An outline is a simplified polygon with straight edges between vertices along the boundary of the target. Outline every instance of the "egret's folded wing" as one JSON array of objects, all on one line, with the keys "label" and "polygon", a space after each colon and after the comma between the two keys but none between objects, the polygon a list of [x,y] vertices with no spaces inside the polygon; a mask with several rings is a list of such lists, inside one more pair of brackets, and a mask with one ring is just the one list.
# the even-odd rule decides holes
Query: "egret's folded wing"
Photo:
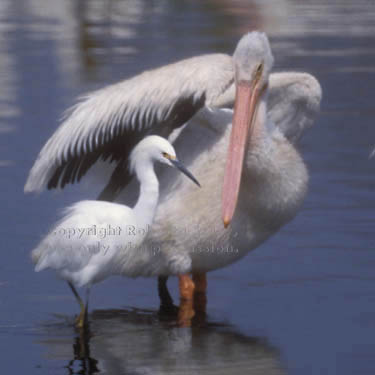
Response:
[{"label": "egret's folded wing", "polygon": [[133,146],[150,131],[164,135],[186,122],[201,108],[206,104],[210,104],[233,83],[234,77],[231,57],[223,54],[215,54],[191,58],[153,70],[145,72],[135,77],[86,95],[68,112],[63,122],[44,146],[30,172],[25,187],[25,192],[37,192],[47,188],[63,187],[67,184],[77,182],[99,158],[112,161],[126,161]]}]

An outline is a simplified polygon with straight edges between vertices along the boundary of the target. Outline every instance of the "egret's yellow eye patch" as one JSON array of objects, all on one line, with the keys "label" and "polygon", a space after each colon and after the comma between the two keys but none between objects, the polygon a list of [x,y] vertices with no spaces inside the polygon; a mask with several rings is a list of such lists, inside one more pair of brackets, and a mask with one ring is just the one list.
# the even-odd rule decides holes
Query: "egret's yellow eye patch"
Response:
[{"label": "egret's yellow eye patch", "polygon": [[162,153],[163,157],[164,157],[169,160],[175,160],[176,158],[176,157],[169,154],[165,152]]}]

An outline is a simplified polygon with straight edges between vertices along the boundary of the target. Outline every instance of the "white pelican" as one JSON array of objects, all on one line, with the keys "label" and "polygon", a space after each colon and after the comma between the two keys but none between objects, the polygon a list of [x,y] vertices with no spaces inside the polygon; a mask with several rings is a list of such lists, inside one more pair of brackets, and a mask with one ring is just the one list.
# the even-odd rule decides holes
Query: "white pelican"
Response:
[{"label": "white pelican", "polygon": [[[147,228],[152,224],[159,196],[159,183],[154,170],[154,162],[160,162],[177,168],[199,185],[197,181],[177,159],[174,149],[168,141],[158,136],[148,136],[137,144],[130,156],[130,172],[134,172],[140,184],[140,194],[137,202],[133,209],[117,203],[91,200],[81,201],[67,208],[64,216],[32,252],[32,257],[37,272],[47,268],[55,269],[61,278],[66,279],[81,307],[81,311],[77,321],[78,327],[83,327],[87,310],[89,288],[93,284],[99,282],[111,275],[119,274],[132,276],[133,272],[134,255],[142,250],[141,246],[147,232]],[[85,305],[74,287],[87,286],[87,300]]]},{"label": "white pelican", "polygon": [[[253,32],[244,36],[238,44],[233,57],[223,54],[215,54],[196,57],[143,73],[135,77],[87,95],[70,112],[67,117],[43,148],[31,170],[24,191],[40,191],[44,188],[64,187],[68,183],[77,182],[98,159],[110,161],[116,166],[99,199],[114,200],[130,180],[128,173],[124,174],[128,164],[128,157],[134,145],[149,132],[166,136],[189,120],[190,124],[179,135],[176,146],[190,150],[191,166],[199,172],[207,168],[211,177],[204,177],[203,190],[196,197],[176,176],[166,175],[162,185],[173,186],[174,191],[162,193],[162,202],[158,208],[155,224],[147,241],[161,244],[158,255],[143,252],[142,264],[134,274],[143,276],[193,273],[195,279],[201,281],[197,289],[204,289],[205,283],[204,272],[233,262],[258,245],[295,215],[306,191],[307,175],[303,162],[288,139],[294,140],[311,124],[318,111],[321,93],[319,85],[312,76],[302,73],[286,73],[269,76],[273,63],[273,59],[267,38],[263,33]],[[212,243],[220,248],[229,244],[240,251],[235,254],[212,256],[194,251],[190,245],[196,241],[200,244]],[[191,282],[184,275],[180,280],[182,295],[191,296]],[[196,231],[186,225],[189,220],[200,225]],[[216,109],[234,106],[234,114],[223,111]],[[229,130],[233,124],[232,142],[229,142]],[[241,202],[239,209],[235,211],[237,199]],[[267,97],[271,107],[267,114]],[[228,227],[224,230],[220,216]],[[227,159],[227,170],[224,175],[224,164]],[[176,217],[184,218],[176,224]],[[126,200],[131,195],[128,187]],[[208,194],[208,185],[214,190]],[[232,216],[235,222],[229,226]],[[219,225],[218,232],[212,231]],[[243,161],[246,167],[242,173]]]},{"label": "white pelican", "polygon": [[[304,162],[295,147],[296,142],[306,128],[310,126],[319,109],[321,97],[321,90],[318,82],[312,76],[305,73],[277,73],[270,80],[268,75],[272,65],[272,56],[267,38],[262,34],[250,34],[252,41],[248,59],[250,72],[255,71],[255,79],[250,83],[259,93],[254,120],[251,125],[251,135],[240,135],[238,140],[246,139],[242,147],[244,167],[240,173],[238,198],[239,204],[229,227],[225,229],[221,221],[223,185],[223,181],[228,168],[227,149],[233,138],[232,121],[236,119],[231,109],[205,109],[200,111],[180,133],[174,143],[192,172],[202,183],[202,188],[196,191],[172,171],[166,171],[160,176],[161,186],[161,198],[151,230],[144,243],[145,247],[161,249],[161,255],[155,258],[148,270],[150,275],[159,275],[159,291],[165,304],[171,303],[165,284],[167,276],[171,274],[179,275],[181,298],[186,301],[195,302],[199,310],[205,309],[206,272],[231,264],[262,243],[296,215],[307,192],[308,175]],[[126,188],[118,199],[125,198],[129,192]],[[264,66],[261,75],[257,76],[260,63]],[[267,110],[268,100],[273,108],[270,114]],[[189,272],[193,274],[193,283],[188,276]],[[284,102],[286,109],[279,109]]]}]

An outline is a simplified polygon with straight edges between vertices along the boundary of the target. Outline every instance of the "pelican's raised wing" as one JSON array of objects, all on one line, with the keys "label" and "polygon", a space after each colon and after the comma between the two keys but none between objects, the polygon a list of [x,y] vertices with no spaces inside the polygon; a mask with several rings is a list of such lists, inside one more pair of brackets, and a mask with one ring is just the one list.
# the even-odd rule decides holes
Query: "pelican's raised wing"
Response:
[{"label": "pelican's raised wing", "polygon": [[270,75],[269,82],[268,114],[270,118],[287,138],[293,143],[297,142],[305,130],[313,125],[313,123],[320,109],[320,103],[322,95],[322,91],[319,82],[311,75],[307,73],[285,72],[280,73],[274,73]]},{"label": "pelican's raised wing", "polygon": [[174,129],[184,124],[202,107],[213,103],[234,83],[234,70],[231,56],[222,54],[214,54],[195,57],[146,72],[132,78],[86,95],[69,111],[63,122],[42,149],[30,172],[24,188],[25,192],[38,192],[46,188],[50,189],[59,187],[63,188],[66,184],[77,182],[98,159],[116,161],[118,167],[115,172],[119,174],[119,169],[127,168],[127,159],[134,145],[148,133],[155,133],[166,137]]}]

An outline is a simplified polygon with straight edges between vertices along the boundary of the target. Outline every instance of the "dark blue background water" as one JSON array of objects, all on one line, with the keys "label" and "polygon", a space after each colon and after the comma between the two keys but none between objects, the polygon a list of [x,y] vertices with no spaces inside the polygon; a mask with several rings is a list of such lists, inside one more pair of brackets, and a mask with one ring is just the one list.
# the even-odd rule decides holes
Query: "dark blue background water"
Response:
[{"label": "dark blue background water", "polygon": [[[375,93],[375,4],[371,1],[274,1],[171,1],[86,1],[0,0],[0,156],[1,188],[0,343],[1,373],[56,374],[96,370],[107,374],[220,373],[278,373],[280,367],[288,374],[373,374],[375,370],[375,243],[374,225],[375,161],[367,156],[375,145],[374,101]],[[265,244],[237,264],[209,274],[208,321],[213,327],[205,329],[177,329],[157,320],[158,302],[154,280],[133,280],[114,278],[95,287],[91,296],[92,308],[100,310],[92,314],[91,363],[74,360],[74,346],[79,338],[71,325],[77,306],[67,286],[50,273],[35,274],[28,254],[56,219],[58,210],[76,200],[96,196],[95,188],[88,192],[76,186],[60,193],[48,192],[36,197],[22,194],[25,179],[41,147],[55,129],[63,111],[72,104],[77,95],[130,76],[145,69],[197,54],[220,51],[230,53],[243,33],[256,27],[268,32],[276,60],[276,70],[306,70],[318,77],[323,89],[322,112],[315,125],[304,137],[301,149],[311,174],[310,191],[303,208],[295,220]],[[175,281],[171,280],[172,289],[176,296]]]}]

